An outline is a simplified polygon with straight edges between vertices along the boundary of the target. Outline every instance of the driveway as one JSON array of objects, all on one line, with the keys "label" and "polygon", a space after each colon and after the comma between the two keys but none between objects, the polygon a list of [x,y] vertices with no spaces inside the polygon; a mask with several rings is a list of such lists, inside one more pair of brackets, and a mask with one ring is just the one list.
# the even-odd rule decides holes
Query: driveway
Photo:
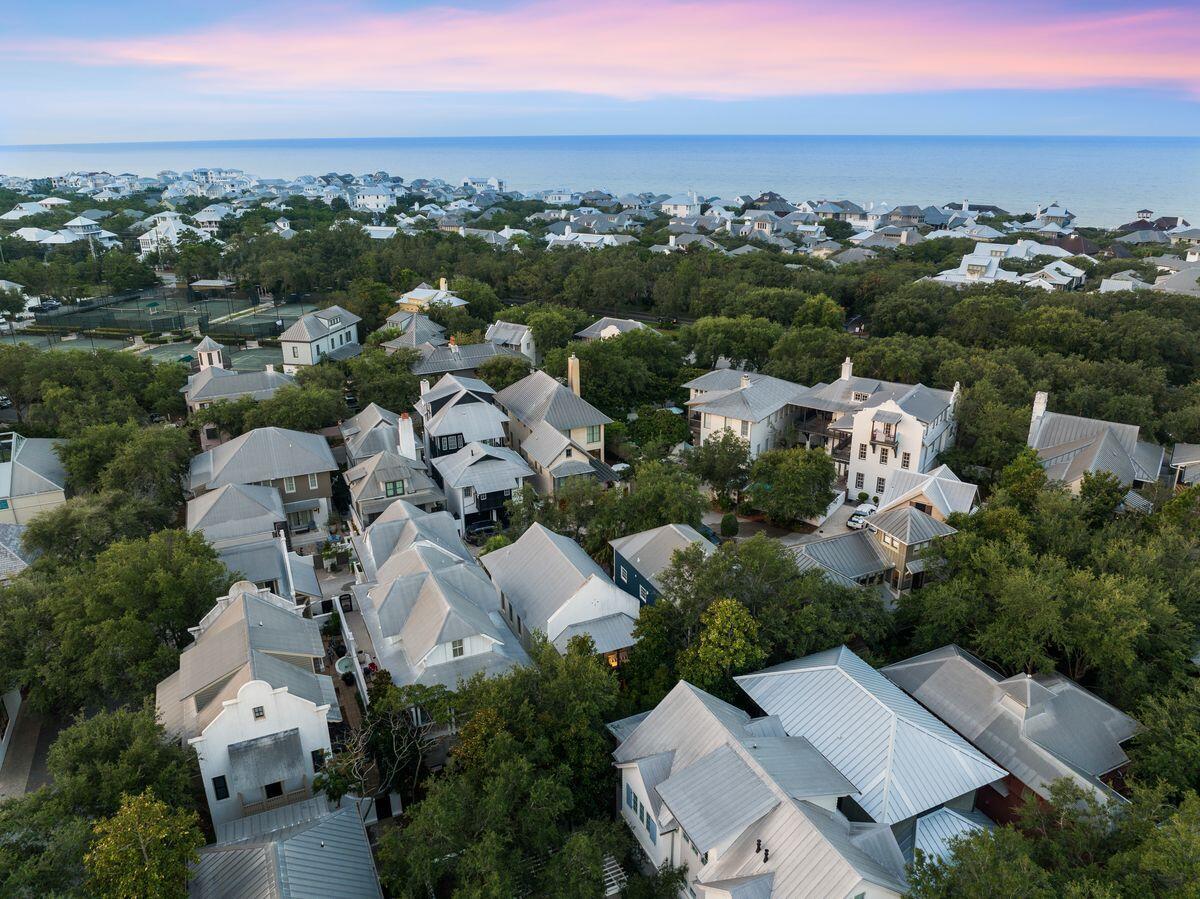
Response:
[{"label": "driveway", "polygon": [[850,532],[850,529],[846,527],[846,523],[855,510],[857,504],[843,503],[826,521],[823,525],[811,533],[796,535],[796,539],[783,541],[791,545],[798,545]]}]

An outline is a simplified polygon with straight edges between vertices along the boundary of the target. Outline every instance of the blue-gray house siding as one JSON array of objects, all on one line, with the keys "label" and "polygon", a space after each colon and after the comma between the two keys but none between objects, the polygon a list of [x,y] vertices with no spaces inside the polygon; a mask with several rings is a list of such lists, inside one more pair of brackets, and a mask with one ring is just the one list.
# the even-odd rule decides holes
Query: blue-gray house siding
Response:
[{"label": "blue-gray house siding", "polygon": [[615,583],[624,591],[638,599],[644,605],[653,605],[659,594],[658,589],[627,560],[618,551],[614,550],[614,567],[613,574]]}]

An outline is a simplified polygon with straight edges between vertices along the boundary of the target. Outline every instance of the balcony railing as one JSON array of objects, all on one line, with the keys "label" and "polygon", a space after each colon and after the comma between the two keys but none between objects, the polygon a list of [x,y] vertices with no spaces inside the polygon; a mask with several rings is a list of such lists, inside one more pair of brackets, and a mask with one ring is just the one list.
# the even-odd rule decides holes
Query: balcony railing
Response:
[{"label": "balcony railing", "polygon": [[889,446],[893,447],[897,445],[898,439],[896,432],[883,429],[872,429],[871,440],[873,444]]},{"label": "balcony railing", "polygon": [[247,802],[239,791],[238,795],[242,808],[243,817],[282,807],[310,798],[311,794],[307,776],[302,778],[300,787],[289,791],[285,791],[279,796],[266,798],[257,802]]}]

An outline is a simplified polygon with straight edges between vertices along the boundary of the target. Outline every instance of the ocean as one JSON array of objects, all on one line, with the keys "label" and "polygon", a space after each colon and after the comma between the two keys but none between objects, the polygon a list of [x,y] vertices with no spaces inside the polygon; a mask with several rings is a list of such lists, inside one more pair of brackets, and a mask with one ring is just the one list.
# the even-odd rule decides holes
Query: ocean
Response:
[{"label": "ocean", "polygon": [[42,177],[74,170],[103,170],[143,174],[205,166],[239,168],[262,177],[289,177],[301,174],[387,172],[409,179],[438,177],[455,183],[467,176],[498,176],[512,189],[525,191],[561,187],[583,190],[597,188],[616,193],[648,191],[671,193],[689,191],[726,197],[772,189],[791,199],[848,198],[857,202],[937,204],[963,200],[997,205],[1014,212],[1032,211],[1037,205],[1056,201],[1073,210],[1082,225],[1111,226],[1130,220],[1137,209],[1150,208],[1160,215],[1182,215],[1200,224],[1200,138],[877,136],[550,136],[534,137],[302,139],[0,146],[0,173]]}]

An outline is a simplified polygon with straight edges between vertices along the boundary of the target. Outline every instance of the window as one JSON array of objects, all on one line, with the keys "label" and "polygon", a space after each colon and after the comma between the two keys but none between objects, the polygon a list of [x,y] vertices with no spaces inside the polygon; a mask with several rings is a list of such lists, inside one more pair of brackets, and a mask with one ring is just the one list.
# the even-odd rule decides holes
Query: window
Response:
[{"label": "window", "polygon": [[859,392],[855,392],[853,395],[853,400],[856,402],[863,402],[867,401],[870,397],[869,393]]},{"label": "window", "polygon": [[308,476],[308,486],[310,490],[317,490],[319,485],[318,475],[315,473],[310,473]]},{"label": "window", "polygon": [[703,427],[705,430],[711,429],[711,424],[710,415],[707,413],[703,413],[702,419]]},{"label": "window", "polygon": [[700,864],[705,866],[708,862],[708,853],[706,852],[700,855]]},{"label": "window", "polygon": [[740,433],[742,438],[748,438],[750,429],[750,422],[743,420],[740,423]]},{"label": "window", "polygon": [[620,569],[620,578],[622,582],[627,582],[627,570],[625,566],[621,564]]},{"label": "window", "polygon": [[589,444],[594,443],[599,443],[602,439],[602,425],[593,425],[587,427],[587,441]]},{"label": "window", "polygon": [[886,465],[889,459],[889,450],[886,446],[880,449],[880,456],[879,461],[881,465]]},{"label": "window", "polygon": [[0,510],[7,510],[9,507],[9,499],[0,499]]},{"label": "window", "polygon": [[403,479],[398,481],[390,481],[385,483],[385,493],[387,497],[395,497],[405,495]]},{"label": "window", "polygon": [[657,839],[657,827],[652,815],[647,814],[644,819],[647,832],[651,844],[656,845]]},{"label": "window", "polygon": [[855,474],[855,489],[862,490],[864,485],[864,473],[860,472]]},{"label": "window", "polygon": [[452,640],[451,646],[452,658],[458,658],[464,656],[464,643],[462,639]]},{"label": "window", "polygon": [[265,795],[267,799],[277,798],[281,796],[283,792],[282,781],[277,781],[265,785],[264,788]]},{"label": "window", "polygon": [[643,585],[639,587],[639,599],[644,603],[648,598],[648,589]]},{"label": "window", "polygon": [[865,460],[867,457],[867,445],[864,443],[860,443],[858,449],[858,458],[861,460]]},{"label": "window", "polygon": [[911,455],[909,452],[903,452],[901,456],[901,467],[905,469],[910,469]]},{"label": "window", "polygon": [[265,718],[265,710],[263,706],[258,706],[253,708],[253,716],[255,720],[261,720]]},{"label": "window", "polygon": [[222,775],[212,778],[213,793],[216,800],[220,801],[229,798],[229,791],[226,776]]},{"label": "window", "polygon": [[631,785],[627,784],[626,787],[626,803],[628,807],[632,809],[636,807],[636,801],[633,789]]},{"label": "window", "polygon": [[284,477],[284,487],[286,493],[294,493],[296,490],[295,478],[291,476]]},{"label": "window", "polygon": [[299,355],[298,348],[295,344],[291,347],[292,353],[292,357],[297,359]]},{"label": "window", "polygon": [[886,482],[885,478],[879,477],[876,480],[876,493],[882,495],[885,491]]},{"label": "window", "polygon": [[566,458],[573,458],[573,451],[571,447],[566,447],[564,454]]},{"label": "window", "polygon": [[314,772],[319,772],[323,769],[325,762],[325,749],[314,749],[310,754]]}]

